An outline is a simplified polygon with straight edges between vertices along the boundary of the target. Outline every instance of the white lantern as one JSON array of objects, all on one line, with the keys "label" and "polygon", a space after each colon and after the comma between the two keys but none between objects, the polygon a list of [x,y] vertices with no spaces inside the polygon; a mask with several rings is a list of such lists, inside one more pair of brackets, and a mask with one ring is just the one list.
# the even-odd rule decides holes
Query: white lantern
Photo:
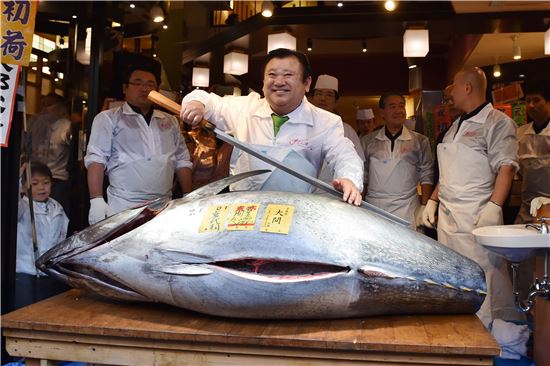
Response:
[{"label": "white lantern", "polygon": [[550,55],[550,28],[545,32],[544,41],[544,54],[546,55]]},{"label": "white lantern", "polygon": [[209,68],[199,67],[195,67],[193,68],[192,77],[192,86],[199,87],[208,87],[209,85]]},{"label": "white lantern", "polygon": [[280,33],[272,34],[268,35],[268,45],[267,50],[268,54],[272,50],[280,48],[284,48],[292,50],[296,50],[296,38],[289,33],[283,32],[285,33]]},{"label": "white lantern", "polygon": [[228,74],[237,75],[242,75],[248,73],[248,55],[243,53],[234,52],[230,52],[224,56],[224,63],[223,72]]},{"label": "white lantern", "polygon": [[422,29],[409,29],[405,31],[403,38],[403,53],[404,57],[425,57],[429,51],[429,35],[428,30]]},{"label": "white lantern", "polygon": [[84,65],[90,65],[91,47],[91,28],[86,28],[86,36],[84,40],[78,40],[77,45],[76,58],[78,62]]}]

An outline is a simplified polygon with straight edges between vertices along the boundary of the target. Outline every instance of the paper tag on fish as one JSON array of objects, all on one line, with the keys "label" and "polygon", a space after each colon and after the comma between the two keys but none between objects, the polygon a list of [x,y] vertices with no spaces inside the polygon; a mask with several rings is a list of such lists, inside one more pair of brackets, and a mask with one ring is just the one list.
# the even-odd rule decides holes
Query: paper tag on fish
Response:
[{"label": "paper tag on fish", "polygon": [[292,220],[293,215],[294,211],[294,207],[287,205],[281,205],[271,204],[267,206],[264,215],[264,217],[260,231],[265,232],[284,234],[288,234]]},{"label": "paper tag on fish", "polygon": [[257,212],[259,208],[259,204],[251,203],[245,204],[237,204],[232,206],[232,212],[229,217],[229,221],[227,225],[227,230],[253,230],[255,225],[256,220]]},{"label": "paper tag on fish", "polygon": [[199,228],[199,233],[208,232],[222,232],[225,228],[225,224],[227,217],[229,213],[230,205],[217,205],[208,207],[206,214],[203,219],[200,227]]}]

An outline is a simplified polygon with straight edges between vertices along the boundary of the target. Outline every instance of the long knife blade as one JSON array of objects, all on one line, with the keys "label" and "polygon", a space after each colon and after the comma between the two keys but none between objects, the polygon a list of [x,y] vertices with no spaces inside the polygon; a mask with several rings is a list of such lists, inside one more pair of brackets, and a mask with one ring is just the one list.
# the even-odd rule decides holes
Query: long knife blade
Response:
[{"label": "long knife blade", "polygon": [[[215,132],[218,138],[228,143],[281,170],[331,194],[337,197],[342,197],[342,193],[335,189],[330,185],[314,177],[302,173],[286,165],[280,161],[267,155],[217,128],[214,124],[207,122],[204,127]],[[151,91],[148,97],[150,100],[162,106],[179,115],[181,106],[155,91]],[[405,226],[409,226],[409,222],[380,208],[366,202],[362,201],[360,206],[366,209],[376,213],[392,221]]]}]

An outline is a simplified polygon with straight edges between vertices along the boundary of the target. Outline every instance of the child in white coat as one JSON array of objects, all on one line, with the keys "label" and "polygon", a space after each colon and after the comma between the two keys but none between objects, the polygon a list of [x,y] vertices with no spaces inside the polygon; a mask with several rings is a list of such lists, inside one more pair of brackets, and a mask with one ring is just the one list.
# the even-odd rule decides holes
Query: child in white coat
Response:
[{"label": "child in white coat", "polygon": [[[32,238],[32,230],[29,198],[20,195],[18,210],[16,274],[15,307],[18,308],[38,301],[68,289],[59,282],[47,276],[36,268]],[[61,205],[50,197],[52,180],[52,174],[47,165],[39,162],[31,162],[31,177],[32,197],[37,240],[38,255],[42,255],[53,246],[66,238],[68,223],[69,221]],[[22,166],[22,193],[28,192],[29,185]]]}]

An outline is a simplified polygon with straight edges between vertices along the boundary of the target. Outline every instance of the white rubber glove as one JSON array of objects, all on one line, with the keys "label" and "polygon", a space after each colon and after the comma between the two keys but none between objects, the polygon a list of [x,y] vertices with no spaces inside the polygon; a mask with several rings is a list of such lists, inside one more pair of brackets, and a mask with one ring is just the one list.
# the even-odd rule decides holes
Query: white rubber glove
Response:
[{"label": "white rubber glove", "polygon": [[503,225],[503,215],[502,208],[498,205],[491,201],[489,201],[481,210],[478,216],[477,221],[473,224],[477,227],[481,227],[499,225]]},{"label": "white rubber glove", "polygon": [[90,207],[88,219],[89,224],[91,225],[108,217],[112,215],[113,213],[112,209],[108,205],[105,201],[103,197],[98,197],[90,199]]},{"label": "white rubber glove", "polygon": [[415,214],[415,227],[417,228],[423,225],[423,217],[422,217],[424,209],[426,208],[426,205],[421,205],[416,209]]},{"label": "white rubber glove", "polygon": [[531,201],[530,210],[530,212],[533,217],[536,216],[537,212],[542,206],[546,204],[550,204],[550,198],[541,196],[535,198]]},{"label": "white rubber glove", "polygon": [[422,212],[422,222],[424,226],[430,228],[434,229],[436,225],[436,221],[435,219],[438,208],[438,202],[434,200],[430,199],[429,199]]}]

